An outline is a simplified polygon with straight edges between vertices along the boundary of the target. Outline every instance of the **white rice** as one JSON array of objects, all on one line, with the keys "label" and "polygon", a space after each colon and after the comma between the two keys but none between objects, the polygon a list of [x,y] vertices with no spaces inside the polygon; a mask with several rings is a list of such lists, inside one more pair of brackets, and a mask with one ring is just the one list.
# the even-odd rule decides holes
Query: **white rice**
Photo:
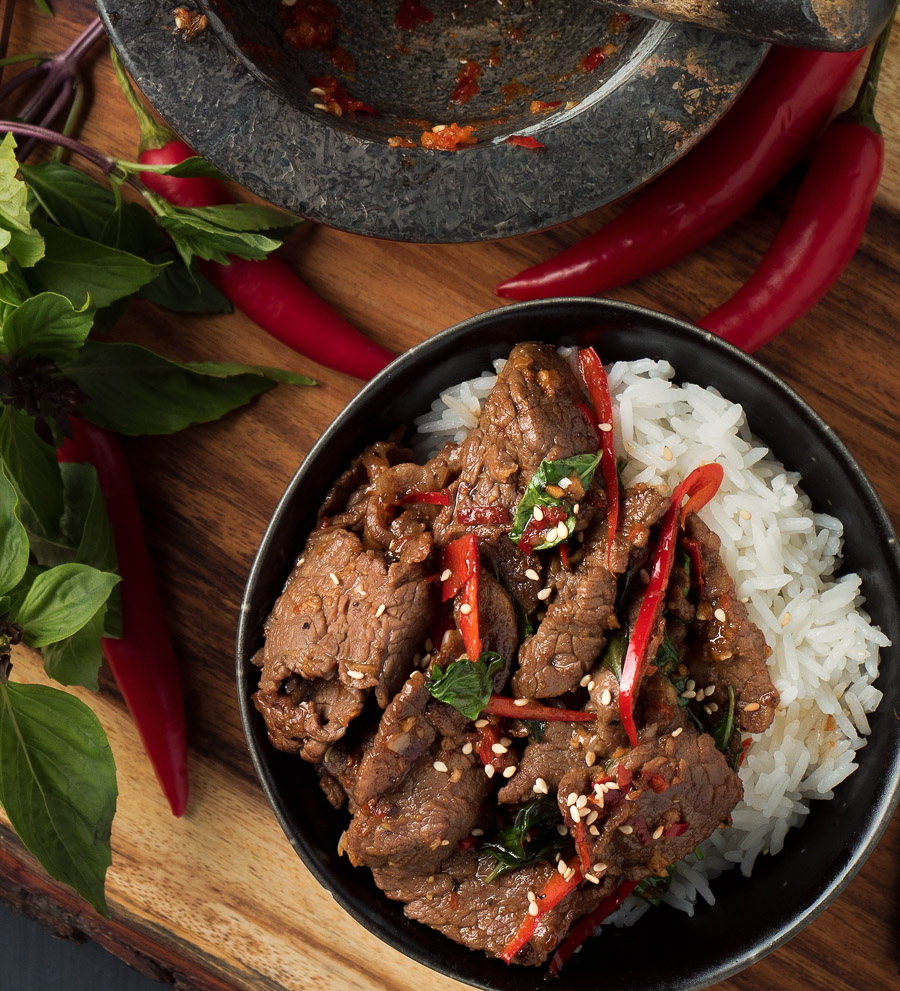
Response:
[{"label": "white rice", "polygon": [[[883,695],[872,683],[878,675],[879,649],[890,643],[861,608],[860,579],[856,573],[833,577],[839,564],[843,525],[834,517],[814,512],[796,473],[788,471],[750,431],[741,406],[694,384],[675,385],[673,368],[666,362],[646,359],[614,363],[607,371],[616,411],[614,436],[617,455],[626,456],[625,486],[640,482],[672,488],[697,466],[713,460],[723,465],[726,475],[717,495],[699,515],[722,539],[722,556],[753,621],[761,628],[772,651],[767,667],[781,700],[771,727],[755,737],[740,771],[745,796],[733,811],[731,828],[716,831],[701,847],[702,860],[690,855],[680,864],[663,901],[692,915],[698,897],[713,905],[709,881],[736,864],[748,876],[758,856],[778,854],[789,829],[802,823],[812,800],[833,798],[833,789],[857,768],[856,757],[869,732],[867,715],[875,710]],[[494,371],[443,393],[430,412],[417,420],[422,453],[434,452],[447,440],[460,441],[477,422],[481,403],[490,391],[504,362],[496,361]],[[650,905],[633,895],[609,921],[616,925],[633,925]]]}]

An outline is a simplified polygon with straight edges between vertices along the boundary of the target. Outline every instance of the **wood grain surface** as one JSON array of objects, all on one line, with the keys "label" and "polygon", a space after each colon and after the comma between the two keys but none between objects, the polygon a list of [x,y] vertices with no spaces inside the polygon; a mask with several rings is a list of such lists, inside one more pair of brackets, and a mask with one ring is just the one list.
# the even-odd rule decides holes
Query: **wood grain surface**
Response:
[{"label": "wood grain surface", "polygon": [[[240,727],[233,680],[235,629],[243,583],[267,520],[291,474],[319,434],[359,388],[360,382],[318,367],[267,336],[238,314],[216,318],[178,316],[140,302],[114,333],[174,357],[268,364],[314,375],[321,384],[313,389],[279,387],[234,416],[169,437],[125,441],[183,675],[189,722],[192,794],[187,814],[178,821],[169,814],[121,699],[108,677],[98,694],[76,692],[92,706],[109,734],[118,767],[120,793],[107,888],[113,919],[106,923],[46,876],[0,818],[0,896],[66,935],[86,934],[146,972],[182,988],[212,991],[315,991],[334,988],[448,991],[462,987],[407,960],[360,927],[314,882],[284,837],[256,782]],[[885,60],[879,109],[888,148],[885,174],[863,245],[835,288],[816,309],[759,354],[764,363],[795,387],[840,435],[869,476],[900,529],[899,440],[900,378],[900,36],[897,32]],[[466,317],[498,305],[491,288],[501,279],[575,241],[615,215],[615,206],[551,231],[495,243],[452,246],[407,245],[369,240],[304,224],[285,249],[289,261],[317,292],[381,344],[399,351]],[[717,991],[828,989],[864,991],[900,986],[900,816],[895,818],[877,849],[841,896],[799,936],[743,973],[717,986]],[[750,273],[783,217],[797,180],[790,176],[744,218],[689,258],[610,295],[689,319],[698,318],[734,291]],[[116,85],[102,45],[91,59],[89,106],[81,138],[111,154],[134,157],[138,131]],[[58,15],[51,21],[20,0],[11,50],[59,50],[94,14],[88,0],[54,0]],[[39,663],[24,654],[16,657],[16,680],[42,681]]]}]

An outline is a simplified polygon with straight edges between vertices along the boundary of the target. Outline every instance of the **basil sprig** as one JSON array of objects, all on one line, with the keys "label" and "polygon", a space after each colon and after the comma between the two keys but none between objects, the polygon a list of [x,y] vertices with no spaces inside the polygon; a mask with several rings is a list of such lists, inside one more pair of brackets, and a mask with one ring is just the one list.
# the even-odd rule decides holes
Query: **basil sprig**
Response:
[{"label": "basil sprig", "polygon": [[496,864],[484,880],[488,883],[502,874],[542,860],[552,859],[554,853],[564,847],[568,840],[568,835],[561,836],[555,826],[562,821],[556,799],[550,796],[540,796],[519,809],[513,821],[482,845],[481,849],[491,854]]},{"label": "basil sprig", "polygon": [[493,652],[483,652],[476,662],[466,659],[450,662],[443,672],[438,665],[434,667],[426,682],[426,686],[432,696],[454,707],[472,721],[477,719],[486,707],[493,692],[493,677],[505,666],[501,656]]},{"label": "basil sprig", "polygon": [[730,684],[728,688],[729,700],[728,709],[712,728],[711,732],[717,748],[723,752],[727,751],[735,730],[735,690]]},{"label": "basil sprig", "polygon": [[569,500],[552,495],[545,490],[548,485],[558,486],[566,477],[578,476],[585,491],[589,486],[603,454],[599,452],[595,455],[585,454],[555,461],[543,460],[530,480],[516,510],[512,527],[509,536],[517,545],[531,521],[536,507],[554,507],[566,509],[566,537],[556,535],[551,540],[542,539],[533,545],[535,550],[549,549],[565,541],[574,531],[577,519],[572,511],[573,505]]}]

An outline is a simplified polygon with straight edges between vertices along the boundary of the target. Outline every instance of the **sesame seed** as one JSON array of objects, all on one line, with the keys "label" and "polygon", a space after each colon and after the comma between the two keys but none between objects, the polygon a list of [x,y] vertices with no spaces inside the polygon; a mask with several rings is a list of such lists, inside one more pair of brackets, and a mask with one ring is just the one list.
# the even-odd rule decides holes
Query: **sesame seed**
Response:
[{"label": "sesame seed", "polygon": [[596,821],[600,814],[595,810],[591,810],[585,820],[588,826],[592,825]]},{"label": "sesame seed", "polygon": [[447,128],[447,125],[439,124],[432,127],[432,133],[440,133]]},{"label": "sesame seed", "polygon": [[666,461],[672,461],[674,456],[672,451],[668,446],[664,446],[663,452],[663,456]]},{"label": "sesame seed", "polygon": [[326,95],[325,90],[319,87],[312,87],[309,92],[313,95],[324,97]]},{"label": "sesame seed", "polygon": [[603,787],[604,791],[611,790],[620,790],[618,782],[604,782]]},{"label": "sesame seed", "polygon": [[780,621],[780,626],[783,627],[787,626],[791,621],[792,618],[790,612],[785,612]]},{"label": "sesame seed", "polygon": [[487,764],[484,769],[486,774],[488,778],[492,778],[496,772],[494,768],[491,764]]},{"label": "sesame seed", "polygon": [[605,706],[609,705],[612,701],[612,697],[611,693],[608,689],[604,689],[600,697],[600,703]]},{"label": "sesame seed", "polygon": [[584,874],[584,878],[594,884],[599,884],[599,880],[596,876],[589,872]]},{"label": "sesame seed", "polygon": [[754,702],[745,706],[745,712],[752,712],[757,710],[761,708],[759,703]]},{"label": "sesame seed", "polygon": [[473,836],[480,836],[484,835],[484,831],[481,827],[477,827],[472,829],[471,834]]},{"label": "sesame seed", "polygon": [[548,794],[548,786],[544,778],[538,777],[533,786],[533,791],[538,794]]},{"label": "sesame seed", "polygon": [[448,568],[443,571],[440,576],[440,580],[443,582],[447,581],[451,576],[451,570]]},{"label": "sesame seed", "polygon": [[512,740],[508,737],[503,737],[500,741],[501,744],[507,747],[511,746]]},{"label": "sesame seed", "polygon": [[596,760],[596,754],[593,750],[588,750],[585,755],[585,762],[587,767],[591,767],[595,764]]},{"label": "sesame seed", "polygon": [[464,603],[460,608],[461,614],[466,615],[470,614],[472,611],[472,607],[469,603]]},{"label": "sesame seed", "polygon": [[433,639],[429,638],[425,642],[425,650],[430,653],[434,647]]},{"label": "sesame seed", "polygon": [[560,859],[557,863],[557,870],[560,875],[565,875],[567,868],[566,862]]},{"label": "sesame seed", "polygon": [[543,520],[544,516],[543,512],[540,506],[535,506],[533,510],[533,518],[539,522]]},{"label": "sesame seed", "polygon": [[633,827],[627,824],[618,827],[619,831],[624,835],[631,835],[633,832]]},{"label": "sesame seed", "polygon": [[530,903],[536,901],[536,896],[533,890],[529,890],[527,893],[527,898]]},{"label": "sesame seed", "polygon": [[579,795],[575,792],[570,792],[566,799],[566,805],[570,806],[574,805]]},{"label": "sesame seed", "polygon": [[328,112],[328,106],[320,103],[314,104],[314,108],[323,111]]},{"label": "sesame seed", "polygon": [[686,684],[686,689],[689,691],[694,691],[696,688],[696,681],[693,679],[689,679]]},{"label": "sesame seed", "polygon": [[699,702],[705,698],[705,690],[701,688],[696,691],[695,700]]},{"label": "sesame seed", "polygon": [[589,828],[589,833],[594,836],[599,836],[599,830],[596,825],[591,825],[587,828]]},{"label": "sesame seed", "polygon": [[657,840],[661,838],[664,830],[663,826],[658,826],[652,834],[652,839]]},{"label": "sesame seed", "polygon": [[725,612],[723,608],[717,608],[714,612],[714,617],[720,622],[725,622],[727,618],[727,614]]},{"label": "sesame seed", "polygon": [[550,596],[552,592],[551,588],[547,587],[538,591],[537,596],[539,600],[543,601],[547,600]]},{"label": "sesame seed", "polygon": [[714,702],[709,704],[706,708],[710,709],[710,713],[714,713],[718,711],[718,704]]},{"label": "sesame seed", "polygon": [[363,672],[348,669],[347,674],[350,678],[355,679],[361,679],[365,676]]},{"label": "sesame seed", "polygon": [[707,714],[712,715],[713,711],[711,705],[707,704],[702,707]]},{"label": "sesame seed", "polygon": [[492,751],[496,754],[504,754],[508,752],[508,748],[500,743],[496,743],[491,746]]},{"label": "sesame seed", "polygon": [[444,762],[439,760],[433,763],[433,768],[438,771],[445,774],[448,770],[448,766]]},{"label": "sesame seed", "polygon": [[547,530],[544,534],[544,538],[545,542],[553,542],[557,537],[557,530],[555,526],[551,529]]},{"label": "sesame seed", "polygon": [[560,522],[557,528],[557,532],[560,540],[564,540],[568,539],[569,533],[568,528],[565,522]]},{"label": "sesame seed", "polygon": [[572,511],[574,515],[578,515],[580,511],[580,504],[576,503],[573,507]]},{"label": "sesame seed", "polygon": [[564,878],[566,881],[570,881],[574,877],[575,873],[575,868],[569,867],[565,873]]},{"label": "sesame seed", "polygon": [[536,902],[530,902],[528,909],[528,914],[533,917],[538,916],[539,908]]},{"label": "sesame seed", "polygon": [[751,519],[752,515],[750,511],[745,509],[740,511],[740,517],[745,520]]},{"label": "sesame seed", "polygon": [[300,557],[297,563],[299,567],[299,565],[303,565],[305,562],[305,557]]},{"label": "sesame seed", "polygon": [[476,728],[483,728],[489,724],[489,720],[483,718],[479,718],[481,719],[476,720],[474,724]]},{"label": "sesame seed", "polygon": [[334,572],[331,572],[329,576],[331,580],[336,586],[340,584],[340,582],[338,578]]},{"label": "sesame seed", "polygon": [[593,690],[595,686],[595,683],[592,679],[588,684],[587,689],[588,687],[588,691],[593,691]]},{"label": "sesame seed", "polygon": [[441,846],[449,846],[450,842],[448,839],[443,839],[441,842]]},{"label": "sesame seed", "polygon": [[566,836],[568,832],[566,826],[562,823],[556,823],[556,830],[560,836]]},{"label": "sesame seed", "polygon": [[378,618],[385,612],[386,606],[382,602],[378,607],[375,613],[375,617]]},{"label": "sesame seed", "polygon": [[575,803],[575,807],[582,810],[587,803],[587,796],[582,794],[577,799]]},{"label": "sesame seed", "polygon": [[678,736],[682,733],[683,729],[682,727],[678,727],[677,729],[673,731],[671,735],[673,739]]},{"label": "sesame seed", "polygon": [[693,699],[696,693],[692,691],[686,691],[681,694],[681,698],[689,699]]},{"label": "sesame seed", "polygon": [[601,862],[599,862],[593,865],[593,872],[598,875],[604,873],[608,868],[608,864]]},{"label": "sesame seed", "polygon": [[580,681],[580,687],[586,687],[589,682],[590,682],[591,678],[590,674],[586,674]]},{"label": "sesame seed", "polygon": [[573,805],[568,810],[570,815],[574,822],[578,822],[581,817],[579,809]]},{"label": "sesame seed", "polygon": [[598,424],[598,429],[604,432],[608,432],[612,431],[613,427],[611,423],[606,422]]},{"label": "sesame seed", "polygon": [[711,696],[715,691],[715,684],[711,684],[705,687],[705,692],[707,696]]},{"label": "sesame seed", "polygon": [[513,702],[514,706],[520,707],[524,706],[528,704],[528,699],[524,698],[516,698]]},{"label": "sesame seed", "polygon": [[540,577],[537,571],[532,568],[526,569],[525,576],[532,581],[539,581]]}]

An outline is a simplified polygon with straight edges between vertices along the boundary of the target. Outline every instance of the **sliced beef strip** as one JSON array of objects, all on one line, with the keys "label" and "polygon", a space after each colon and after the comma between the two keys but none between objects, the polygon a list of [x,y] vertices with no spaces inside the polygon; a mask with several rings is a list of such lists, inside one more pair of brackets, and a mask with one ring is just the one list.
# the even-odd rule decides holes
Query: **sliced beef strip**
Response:
[{"label": "sliced beef strip", "polygon": [[299,754],[308,761],[319,762],[329,746],[343,737],[349,725],[361,712],[371,690],[348,687],[335,677],[329,680],[319,679],[309,681],[290,674],[282,683],[261,681],[260,688],[253,696],[253,702],[266,721],[270,742],[276,749]]},{"label": "sliced beef strip", "polygon": [[[512,595],[526,615],[531,615],[540,604],[537,594],[543,586],[541,575],[543,571],[543,563],[537,555],[527,555],[521,552],[516,544],[505,535],[500,535],[498,539],[481,543],[480,548],[483,563],[492,568],[501,584]],[[528,575],[529,571],[538,574],[538,581]]]},{"label": "sliced beef strip", "polygon": [[436,607],[436,593],[424,579],[424,570],[420,564],[389,563],[381,553],[362,550],[358,536],[346,530],[331,528],[313,532],[266,624],[266,642],[260,691],[272,695],[287,676],[298,674],[305,679],[330,678],[336,673],[345,686],[360,689],[375,687],[378,703],[385,707],[409,674],[415,654],[428,632]]},{"label": "sliced beef strip", "polygon": [[584,754],[573,746],[573,726],[569,723],[549,721],[542,738],[539,742],[530,742],[526,747],[518,764],[517,771],[498,792],[497,799],[500,803],[516,804],[530,801],[537,796],[534,787],[538,779],[542,779],[549,794],[554,794],[562,777],[575,766],[584,766]]},{"label": "sliced beef strip", "polygon": [[[720,540],[695,514],[686,521],[686,533],[701,546],[703,581],[696,613],[695,630],[699,636],[684,661],[697,686],[706,689],[714,685],[714,693],[706,692],[707,703],[715,701],[720,712],[726,711],[729,704],[728,685],[735,690],[737,723],[740,729],[753,733],[763,732],[770,725],[779,702],[779,695],[769,677],[766,662],[771,652],[760,629],[750,620],[745,606],[737,596],[734,583],[719,556]],[[724,620],[715,614],[720,610],[726,615]]]},{"label": "sliced beef strip", "polygon": [[451,506],[440,515],[435,527],[435,540],[441,545],[474,528],[460,521],[460,514],[474,508],[495,507],[506,511],[508,522],[474,526],[480,538],[493,541],[508,533],[519,501],[529,480],[543,460],[555,460],[596,451],[596,437],[578,407],[586,398],[568,364],[550,346],[534,343],[523,343],[514,347],[490,394],[485,401],[478,426],[469,432],[461,451],[461,473],[451,492]]},{"label": "sliced beef strip", "polygon": [[[538,897],[557,869],[555,863],[544,861],[506,873],[487,883],[483,882],[495,864],[492,857],[471,850],[458,853],[435,874],[410,876],[395,870],[374,871],[376,882],[389,897],[406,903],[405,915],[432,927],[472,950],[498,957],[528,915],[529,891]],[[517,964],[538,965],[544,962],[566,934],[574,921],[593,909],[611,890],[612,884],[582,885],[539,919],[534,936],[515,959]]]},{"label": "sliced beef strip", "polygon": [[328,524],[353,529],[361,525],[366,509],[366,501],[373,484],[380,474],[394,465],[411,460],[413,452],[390,441],[382,441],[368,446],[361,455],[355,458],[348,469],[342,473],[328,492],[318,512],[318,525]]},{"label": "sliced beef strip", "polygon": [[[592,863],[606,865],[599,873],[638,881],[649,874],[662,875],[667,866],[681,859],[714,831],[742,796],[742,783],[710,736],[687,726],[674,735],[668,734],[641,743],[618,762],[632,775],[631,787],[623,796],[622,789],[605,792],[603,807],[597,807],[594,788],[585,791],[590,796],[586,808],[600,813],[590,828]],[[657,829],[687,824],[687,829],[677,835],[653,837]],[[618,770],[610,770],[609,775],[617,779]],[[601,772],[593,776],[594,783],[603,776]]]},{"label": "sliced beef strip", "polygon": [[[344,848],[354,866],[365,865],[373,868],[402,865],[415,872],[434,873],[457,848],[460,840],[469,835],[479,819],[483,801],[492,787],[476,755],[465,756],[458,751],[445,751],[432,749],[414,764],[399,786],[366,807],[359,808],[345,834]],[[440,760],[448,769],[445,773],[432,766]]]}]

